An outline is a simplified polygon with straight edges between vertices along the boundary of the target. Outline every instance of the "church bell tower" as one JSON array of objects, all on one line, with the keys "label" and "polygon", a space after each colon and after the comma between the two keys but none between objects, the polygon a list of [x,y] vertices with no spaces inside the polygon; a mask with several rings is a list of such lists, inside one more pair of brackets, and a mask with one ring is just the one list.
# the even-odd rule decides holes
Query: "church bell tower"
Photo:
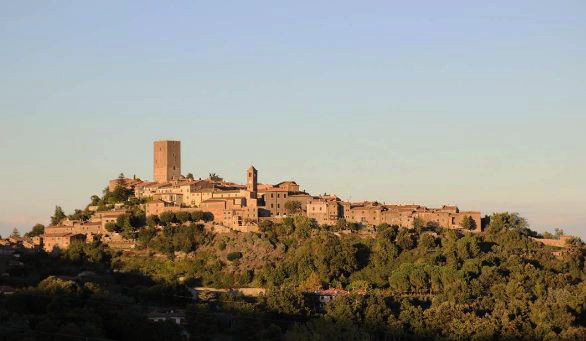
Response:
[{"label": "church bell tower", "polygon": [[257,180],[258,174],[257,176],[257,171],[252,165],[248,168],[247,173],[247,189],[251,194],[251,198],[256,198],[257,190]]}]

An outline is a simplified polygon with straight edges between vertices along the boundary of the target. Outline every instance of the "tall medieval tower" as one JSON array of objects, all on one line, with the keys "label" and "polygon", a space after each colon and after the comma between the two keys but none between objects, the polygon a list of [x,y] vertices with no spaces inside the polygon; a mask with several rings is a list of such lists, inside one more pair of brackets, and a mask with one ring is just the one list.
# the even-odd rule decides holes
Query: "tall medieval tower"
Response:
[{"label": "tall medieval tower", "polygon": [[257,171],[252,165],[248,168],[247,173],[247,189],[251,194],[251,198],[256,198],[257,186],[257,180],[258,174],[257,176]]},{"label": "tall medieval tower", "polygon": [[166,182],[170,180],[176,180],[180,178],[181,172],[181,164],[180,141],[163,140],[154,142],[154,182]]}]

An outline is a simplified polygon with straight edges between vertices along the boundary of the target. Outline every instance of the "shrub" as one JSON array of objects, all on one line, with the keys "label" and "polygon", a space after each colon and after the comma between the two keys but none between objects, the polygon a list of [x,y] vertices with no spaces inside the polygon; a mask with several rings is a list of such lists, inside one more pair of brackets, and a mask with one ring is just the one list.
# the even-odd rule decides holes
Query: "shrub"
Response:
[{"label": "shrub", "polygon": [[191,221],[192,217],[190,213],[189,212],[181,211],[182,212],[177,212],[175,215],[175,217],[179,222],[184,223],[190,221]]},{"label": "shrub", "polygon": [[161,223],[165,224],[163,225],[168,225],[175,222],[175,215],[173,212],[169,211],[164,211],[166,212],[161,213],[159,217]]},{"label": "shrub", "polygon": [[201,220],[203,220],[204,215],[203,211],[194,211],[192,212],[191,213],[191,217],[192,221],[197,222]]},{"label": "shrub", "polygon": [[242,254],[243,253],[235,251],[237,252],[232,252],[227,255],[227,259],[230,261],[234,261],[238,259],[242,258]]},{"label": "shrub", "polygon": [[110,232],[117,232],[117,233],[121,232],[122,228],[115,223],[113,222],[109,222],[105,225],[105,229]]},{"label": "shrub", "polygon": [[203,216],[202,219],[206,222],[210,222],[214,220],[214,215],[210,212],[203,212]]}]

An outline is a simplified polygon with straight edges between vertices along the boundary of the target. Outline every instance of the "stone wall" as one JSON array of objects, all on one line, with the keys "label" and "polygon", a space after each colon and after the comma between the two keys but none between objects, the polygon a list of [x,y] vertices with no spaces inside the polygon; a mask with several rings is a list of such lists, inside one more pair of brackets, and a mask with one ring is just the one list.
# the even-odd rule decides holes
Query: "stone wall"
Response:
[{"label": "stone wall", "polygon": [[532,238],[532,239],[545,245],[557,247],[566,248],[568,247],[566,243],[568,239],[572,238],[572,236],[560,236],[560,239],[550,239],[536,238]]}]

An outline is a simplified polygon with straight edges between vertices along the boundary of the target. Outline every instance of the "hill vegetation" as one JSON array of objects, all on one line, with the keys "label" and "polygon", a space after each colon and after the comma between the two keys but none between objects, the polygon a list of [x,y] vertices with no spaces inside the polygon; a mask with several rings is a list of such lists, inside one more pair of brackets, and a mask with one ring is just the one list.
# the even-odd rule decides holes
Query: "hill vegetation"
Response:
[{"label": "hill vegetation", "polygon": [[[137,249],[129,252],[113,251],[99,241],[89,244],[74,244],[57,258],[44,254],[27,256],[24,268],[9,268],[9,276],[1,282],[20,288],[13,296],[0,298],[0,323],[0,339],[61,339],[80,335],[113,339],[180,339],[185,331],[196,339],[232,338],[269,339],[385,340],[432,339],[549,339],[586,340],[586,287],[585,246],[579,239],[572,239],[562,254],[532,239],[537,235],[517,214],[499,213],[485,219],[485,233],[443,229],[434,224],[415,224],[411,229],[383,224],[375,227],[372,233],[341,233],[340,229],[359,230],[360,226],[318,226],[313,220],[300,216],[285,219],[280,223],[264,223],[259,233],[239,232],[217,233],[204,224],[213,218],[203,211],[190,214],[165,212],[159,216],[146,216],[131,202],[132,210],[108,227],[137,242]],[[222,294],[192,298],[188,289],[201,286],[217,288],[262,287],[268,291],[256,298]],[[145,313],[154,307],[187,310],[186,323],[181,327],[169,323],[162,325],[146,320]],[[316,292],[322,289],[341,289],[328,303],[320,302]],[[95,275],[87,277],[77,276],[88,269]],[[106,205],[104,198],[97,197],[96,204]],[[56,211],[55,218],[62,219],[65,213]],[[33,234],[40,232],[42,226],[35,226]],[[94,299],[108,303],[94,305]]]}]

